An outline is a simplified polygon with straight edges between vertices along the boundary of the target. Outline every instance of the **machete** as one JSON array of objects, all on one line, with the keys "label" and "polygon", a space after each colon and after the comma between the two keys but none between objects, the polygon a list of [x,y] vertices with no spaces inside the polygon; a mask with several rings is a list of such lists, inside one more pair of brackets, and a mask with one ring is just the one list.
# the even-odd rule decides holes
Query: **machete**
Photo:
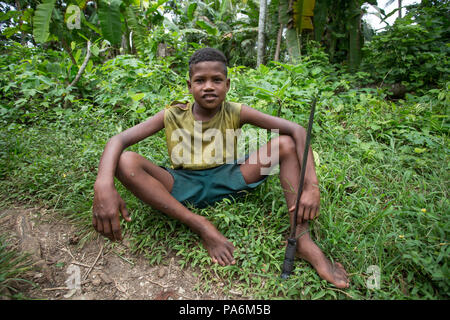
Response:
[{"label": "machete", "polygon": [[289,239],[287,240],[287,244],[281,277],[283,279],[287,279],[293,271],[294,265],[294,260],[296,251],[297,243],[297,239],[295,235],[296,231],[298,214],[299,204],[303,189],[304,179],[306,168],[308,154],[310,142],[311,134],[316,102],[316,98],[314,98],[312,103],[311,108],[307,132],[302,164],[300,176],[300,181],[298,190],[297,194],[295,210],[294,215],[294,219],[291,227],[291,231]]}]

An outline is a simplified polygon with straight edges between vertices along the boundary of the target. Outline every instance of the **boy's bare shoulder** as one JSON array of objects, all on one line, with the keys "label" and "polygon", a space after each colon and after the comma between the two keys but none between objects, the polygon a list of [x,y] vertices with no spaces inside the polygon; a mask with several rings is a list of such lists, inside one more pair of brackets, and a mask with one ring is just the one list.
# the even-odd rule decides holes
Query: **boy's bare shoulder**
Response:
[{"label": "boy's bare shoulder", "polygon": [[243,120],[247,121],[251,119],[260,112],[250,106],[246,105],[247,104],[242,104],[240,110],[241,121],[242,120]]},{"label": "boy's bare shoulder", "polygon": [[188,108],[188,103],[186,102],[179,101],[175,101],[166,106],[167,109],[171,108],[176,107],[182,110],[187,110]]}]

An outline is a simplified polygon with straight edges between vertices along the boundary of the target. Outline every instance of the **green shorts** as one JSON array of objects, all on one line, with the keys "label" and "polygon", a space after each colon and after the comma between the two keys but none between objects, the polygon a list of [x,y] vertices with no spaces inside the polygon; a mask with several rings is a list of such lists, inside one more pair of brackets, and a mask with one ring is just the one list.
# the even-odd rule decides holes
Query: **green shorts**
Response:
[{"label": "green shorts", "polygon": [[163,168],[173,175],[174,181],[173,187],[171,193],[178,201],[184,204],[190,204],[199,208],[203,208],[225,198],[236,198],[246,193],[242,191],[254,189],[265,180],[267,176],[255,183],[247,184],[243,177],[238,164],[225,164],[214,168],[202,170],[190,170]]}]

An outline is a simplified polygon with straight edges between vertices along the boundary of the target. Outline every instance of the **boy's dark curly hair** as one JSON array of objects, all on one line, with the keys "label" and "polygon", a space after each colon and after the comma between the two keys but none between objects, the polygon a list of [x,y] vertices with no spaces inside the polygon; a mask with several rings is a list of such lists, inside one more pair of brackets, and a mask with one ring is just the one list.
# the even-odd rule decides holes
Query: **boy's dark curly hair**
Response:
[{"label": "boy's dark curly hair", "polygon": [[198,63],[206,61],[215,61],[222,62],[224,65],[224,73],[226,77],[227,75],[227,60],[224,54],[220,51],[216,49],[207,47],[208,48],[203,48],[198,50],[190,57],[189,62],[189,77],[191,77],[192,73],[192,66]]}]

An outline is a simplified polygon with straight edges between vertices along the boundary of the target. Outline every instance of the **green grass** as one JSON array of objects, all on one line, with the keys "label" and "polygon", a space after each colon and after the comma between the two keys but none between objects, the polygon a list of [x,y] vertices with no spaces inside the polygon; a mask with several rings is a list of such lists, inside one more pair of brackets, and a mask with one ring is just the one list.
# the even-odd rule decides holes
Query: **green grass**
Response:
[{"label": "green grass", "polygon": [[[33,283],[23,278],[25,273],[33,268],[31,259],[28,254],[18,253],[8,245],[8,242],[5,235],[0,235],[0,298],[25,299],[27,298],[20,292],[18,292],[17,283],[27,283],[33,286]],[[8,291],[4,290],[8,288]]]}]

